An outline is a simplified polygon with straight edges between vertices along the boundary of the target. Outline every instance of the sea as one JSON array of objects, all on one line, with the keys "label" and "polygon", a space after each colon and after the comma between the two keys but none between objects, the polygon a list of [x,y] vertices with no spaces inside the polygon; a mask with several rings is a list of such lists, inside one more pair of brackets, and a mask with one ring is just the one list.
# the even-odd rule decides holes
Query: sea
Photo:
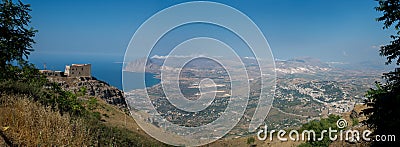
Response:
[{"label": "sea", "polygon": [[[160,79],[156,78],[156,75],[151,73],[142,73],[128,72],[124,71],[124,85],[122,78],[123,69],[122,71],[123,61],[123,57],[119,56],[99,55],[94,56],[92,55],[70,55],[48,54],[42,55],[44,54],[37,55],[33,54],[28,58],[29,62],[34,64],[38,69],[45,69],[45,65],[47,70],[53,70],[64,71],[66,65],[77,64],[91,64],[92,68],[91,72],[94,77],[111,85],[125,91],[130,91],[134,89],[142,89],[146,87],[150,87],[159,83],[160,83]],[[146,81],[144,85],[144,81]]]}]

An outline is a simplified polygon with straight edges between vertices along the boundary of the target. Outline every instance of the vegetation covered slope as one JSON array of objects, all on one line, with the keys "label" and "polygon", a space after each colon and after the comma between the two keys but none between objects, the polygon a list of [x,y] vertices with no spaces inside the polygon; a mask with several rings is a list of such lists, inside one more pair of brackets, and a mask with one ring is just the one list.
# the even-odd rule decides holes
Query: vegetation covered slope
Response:
[{"label": "vegetation covered slope", "polygon": [[[41,90],[33,93],[24,93],[24,90],[29,84],[22,86],[20,82],[18,86],[25,87],[18,90],[14,84],[7,83],[7,86],[16,88],[11,92],[2,91],[0,99],[0,124],[2,128],[0,140],[0,144],[17,145],[46,145],[44,146],[57,145],[80,146],[84,145],[91,146],[91,145],[98,146],[110,145],[123,146],[163,146],[165,145],[153,139],[140,130],[132,118],[122,111],[116,106],[110,105],[101,99],[96,97],[82,96],[77,98],[75,94],[67,92],[68,98],[60,97],[53,102],[43,96],[38,96]],[[53,95],[57,95],[51,92]]]},{"label": "vegetation covered slope", "polygon": [[74,146],[79,146],[86,145],[92,141],[89,135],[89,131],[85,125],[82,118],[74,118],[67,115],[61,115],[60,113],[53,111],[48,107],[44,107],[40,103],[32,101],[24,95],[1,95],[0,98],[1,103],[0,108],[0,124],[5,127],[1,130],[2,136],[0,140],[0,146],[9,145],[21,145],[26,146],[31,145],[50,146],[55,145],[59,146],[63,145]]},{"label": "vegetation covered slope", "polygon": [[[29,13],[31,10],[29,4],[25,4],[20,1],[2,0],[0,3],[0,116],[0,146],[96,146],[163,146],[165,145],[153,139],[142,132],[135,132],[123,125],[114,125],[121,124],[121,119],[127,115],[116,107],[111,107],[99,98],[95,97],[90,97],[83,93],[73,93],[68,91],[64,91],[59,85],[48,80],[31,64],[27,61],[28,57],[33,50],[32,45],[35,43],[33,39],[37,31],[29,26],[31,17]],[[134,123],[132,119],[128,119],[130,125]],[[113,118],[113,121],[107,118]]]}]

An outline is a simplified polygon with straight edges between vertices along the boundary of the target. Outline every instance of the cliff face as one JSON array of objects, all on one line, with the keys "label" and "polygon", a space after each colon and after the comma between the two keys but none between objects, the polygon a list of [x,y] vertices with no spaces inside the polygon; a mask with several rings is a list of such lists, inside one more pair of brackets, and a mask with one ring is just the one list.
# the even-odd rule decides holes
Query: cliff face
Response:
[{"label": "cliff face", "polygon": [[86,89],[86,93],[85,95],[89,96],[98,97],[110,104],[115,105],[122,109],[128,108],[127,107],[125,100],[123,91],[119,90],[119,89],[108,84],[93,77],[48,77],[49,80],[53,82],[58,83],[64,90],[69,91],[75,93],[79,93],[82,88]]}]

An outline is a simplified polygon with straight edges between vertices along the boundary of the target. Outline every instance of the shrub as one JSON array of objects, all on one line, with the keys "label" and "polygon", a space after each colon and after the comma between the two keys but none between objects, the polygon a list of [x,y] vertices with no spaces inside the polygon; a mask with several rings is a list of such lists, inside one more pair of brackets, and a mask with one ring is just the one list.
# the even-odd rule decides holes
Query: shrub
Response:
[{"label": "shrub", "polygon": [[13,145],[32,146],[30,145],[45,146],[81,146],[90,145],[91,139],[89,135],[89,130],[85,125],[84,120],[80,118],[74,118],[69,115],[61,115],[60,113],[52,111],[52,109],[48,107],[44,107],[39,103],[33,101],[22,95],[1,95],[0,98],[1,102],[0,107],[0,127],[9,127],[7,130],[3,131],[3,137],[0,141],[0,147],[2,143],[1,140],[9,140]]}]

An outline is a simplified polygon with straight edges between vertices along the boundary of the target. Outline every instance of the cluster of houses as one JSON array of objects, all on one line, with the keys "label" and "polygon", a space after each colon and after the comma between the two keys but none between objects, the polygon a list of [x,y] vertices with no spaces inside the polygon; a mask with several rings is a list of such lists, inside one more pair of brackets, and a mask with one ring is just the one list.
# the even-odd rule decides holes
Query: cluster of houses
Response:
[{"label": "cluster of houses", "polygon": [[56,71],[44,69],[45,70],[39,70],[39,72],[47,76],[58,77],[91,77],[91,64],[74,64],[70,65],[66,65],[65,70],[64,72],[60,71]]}]

